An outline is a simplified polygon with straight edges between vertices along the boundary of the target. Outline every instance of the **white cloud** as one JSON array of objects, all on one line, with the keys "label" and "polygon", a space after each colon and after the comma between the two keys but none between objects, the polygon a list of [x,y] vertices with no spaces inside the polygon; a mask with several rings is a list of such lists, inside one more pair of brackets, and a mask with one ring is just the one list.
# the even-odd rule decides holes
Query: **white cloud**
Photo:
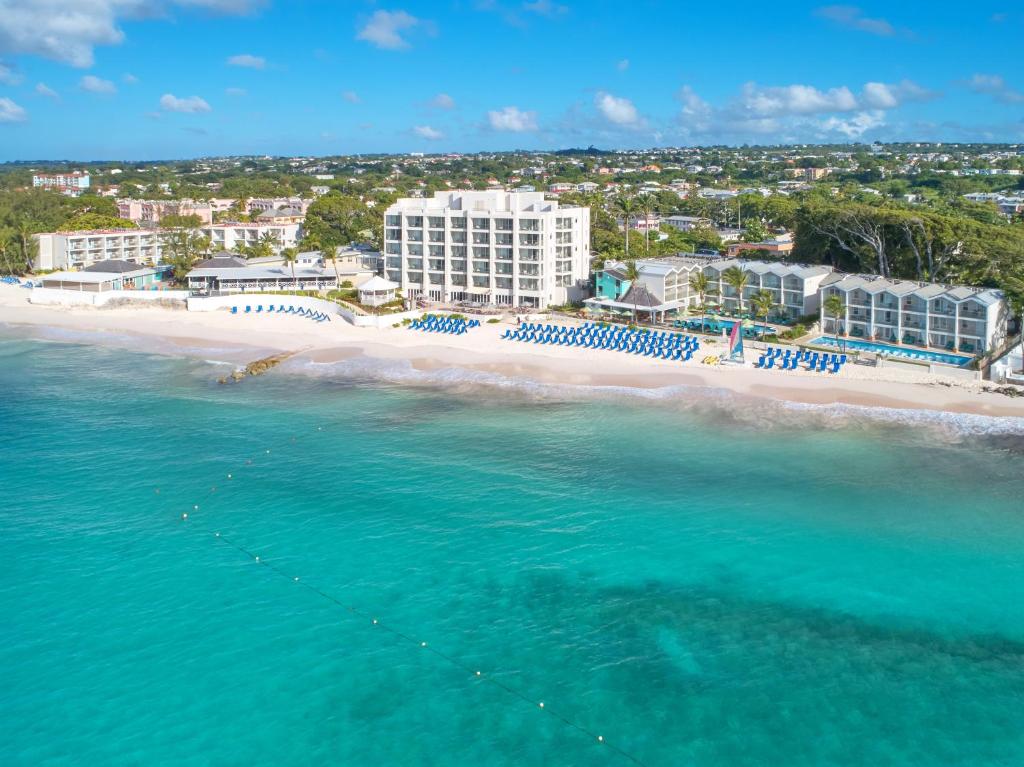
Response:
[{"label": "white cloud", "polygon": [[60,97],[56,92],[44,83],[40,82],[35,87],[35,92],[39,95],[50,98],[57,99]]},{"label": "white cloud", "polygon": [[121,78],[122,82],[128,85],[134,85],[138,83],[139,79],[134,74],[128,73],[124,73]]},{"label": "white cloud", "polygon": [[490,127],[496,131],[519,132],[527,132],[537,130],[536,112],[530,111],[522,111],[514,106],[507,106],[500,110],[493,110],[488,112],[488,119]]},{"label": "white cloud", "polygon": [[873,109],[890,109],[911,101],[924,101],[936,98],[937,94],[907,79],[895,84],[889,84],[873,82],[866,83],[863,88],[860,100],[861,106]]},{"label": "white cloud", "polygon": [[4,64],[0,61],[0,84],[4,84],[14,86],[20,84],[22,80],[22,76],[20,74]]},{"label": "white cloud", "polygon": [[364,40],[382,49],[397,50],[409,47],[409,42],[401,35],[404,31],[413,29],[423,23],[420,19],[402,10],[396,11],[376,10],[364,27],[358,33],[355,39]]},{"label": "white cloud", "polygon": [[748,83],[743,86],[738,106],[741,111],[756,118],[788,115],[811,114],[838,111],[851,111],[857,108],[857,100],[853,93],[845,86],[822,91],[811,86],[798,84],[783,86],[762,87],[752,83]]},{"label": "white cloud", "polygon": [[27,111],[7,97],[0,97],[0,123],[4,123],[23,122],[27,120]]},{"label": "white cloud", "polygon": [[228,57],[227,61],[227,65],[248,68],[263,70],[267,64],[265,58],[249,54],[239,54]]},{"label": "white cloud", "polygon": [[151,18],[175,7],[199,9],[228,14],[248,13],[265,4],[264,0],[161,0],[157,2],[146,0],[0,0],[0,55],[35,55],[83,68],[93,66],[95,46],[118,45],[125,39],[119,21],[126,19]]},{"label": "white cloud", "polygon": [[617,62],[616,67],[619,71],[625,71],[629,68],[630,64],[630,59],[622,59]]},{"label": "white cloud", "polygon": [[428,125],[421,126],[415,126],[412,131],[418,136],[430,140],[437,140],[443,138],[444,134],[440,131]]},{"label": "white cloud", "polygon": [[166,111],[194,114],[195,113],[204,113],[212,111],[210,105],[203,99],[197,96],[183,98],[179,98],[171,94],[166,94],[161,97],[159,104]]},{"label": "white cloud", "polygon": [[566,14],[569,10],[567,6],[556,3],[551,0],[534,0],[531,2],[524,2],[522,7],[526,11],[549,17],[553,17]]},{"label": "white cloud", "polygon": [[821,129],[829,133],[838,133],[849,139],[858,139],[867,131],[885,125],[885,113],[880,110],[873,110],[858,113],[848,118],[831,117],[819,123]]},{"label": "white cloud", "polygon": [[964,83],[967,88],[977,93],[991,95],[995,100],[1009,104],[1015,104],[1024,102],[1024,93],[1007,85],[1002,76],[989,74],[975,74],[972,78]]},{"label": "white cloud", "polygon": [[351,90],[347,90],[342,93],[342,97],[347,103],[357,104],[361,102],[361,100],[357,93]]},{"label": "white cloud", "polygon": [[82,89],[89,92],[105,95],[110,95],[116,93],[117,89],[113,82],[91,75],[87,75],[82,77],[79,84]]},{"label": "white cloud", "polygon": [[712,120],[713,109],[711,105],[700,97],[689,85],[684,85],[676,96],[682,104],[680,115],[680,121],[685,129],[689,132],[703,132],[709,128]]},{"label": "white cloud", "polygon": [[618,97],[606,92],[598,92],[595,97],[595,105],[600,113],[609,121],[617,125],[628,127],[634,127],[641,124],[642,120],[633,103],[628,98]]},{"label": "white cloud", "polygon": [[449,110],[455,108],[455,100],[449,95],[445,93],[439,93],[431,100],[429,105],[435,108]]},{"label": "white cloud", "polygon": [[229,87],[225,89],[225,94],[229,96],[236,97],[241,97],[247,95],[247,90],[242,88],[234,87]]},{"label": "white cloud", "polygon": [[862,9],[855,6],[843,5],[831,5],[818,8],[815,13],[819,16],[842,26],[880,36],[892,36],[895,32],[893,25],[885,19],[864,17]]}]

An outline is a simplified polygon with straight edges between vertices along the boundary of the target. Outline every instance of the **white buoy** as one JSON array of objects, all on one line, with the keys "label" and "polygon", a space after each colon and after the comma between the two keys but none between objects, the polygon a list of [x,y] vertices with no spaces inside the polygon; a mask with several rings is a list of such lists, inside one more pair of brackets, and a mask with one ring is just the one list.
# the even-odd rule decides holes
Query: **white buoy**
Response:
[{"label": "white buoy", "polygon": [[378,621],[375,617],[372,621],[372,622],[375,626],[378,622]]},{"label": "white buoy", "polygon": [[604,743],[603,742],[603,736],[599,735],[597,737],[598,742]]},{"label": "white buoy", "polygon": [[425,642],[421,642],[421,647],[425,647],[427,646],[427,642],[423,641]]},{"label": "white buoy", "polygon": [[199,508],[199,506],[197,505],[195,505],[193,506],[194,510],[198,510]]},{"label": "white buoy", "polygon": [[182,520],[187,520],[188,516],[188,514],[187,513],[183,513],[182,516]]},{"label": "white buoy", "polygon": [[476,676],[481,676],[481,671],[478,670],[475,672]]},{"label": "white buoy", "polygon": [[215,537],[220,537],[220,533],[219,532],[215,532]]},{"label": "white buoy", "polygon": [[258,562],[260,561],[260,557],[259,556],[255,556],[255,561]]},{"label": "white buoy", "polygon": [[270,454],[270,449],[267,449],[266,452],[266,454]]},{"label": "white buoy", "polygon": [[295,576],[294,579],[295,582],[297,582],[299,581],[299,577],[297,576]]},{"label": "white buoy", "polygon": [[227,477],[229,480],[232,479],[232,474],[228,473],[230,474],[227,474]]},{"label": "white buoy", "polygon": [[543,701],[542,701],[538,704],[540,708],[544,708],[544,704],[545,705]]}]

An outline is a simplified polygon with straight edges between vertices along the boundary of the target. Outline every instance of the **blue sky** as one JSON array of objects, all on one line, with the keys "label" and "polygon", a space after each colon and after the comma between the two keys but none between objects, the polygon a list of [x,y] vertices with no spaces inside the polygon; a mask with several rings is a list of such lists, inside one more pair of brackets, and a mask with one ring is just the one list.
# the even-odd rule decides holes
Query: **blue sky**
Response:
[{"label": "blue sky", "polygon": [[605,148],[722,143],[919,140],[1024,142],[1024,73],[1018,65],[1024,13],[1020,2],[780,3],[613,2],[570,0],[442,0],[386,3],[336,0],[0,0],[0,159],[163,159],[221,154],[341,154],[366,152],[463,151],[596,145]]}]

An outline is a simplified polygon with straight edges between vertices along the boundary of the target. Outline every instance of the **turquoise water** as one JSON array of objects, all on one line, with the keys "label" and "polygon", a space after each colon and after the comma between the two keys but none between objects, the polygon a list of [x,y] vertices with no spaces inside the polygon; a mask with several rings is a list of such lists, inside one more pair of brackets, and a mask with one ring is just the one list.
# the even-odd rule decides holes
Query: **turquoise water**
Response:
[{"label": "turquoise water", "polygon": [[[1012,765],[1024,762],[1024,523],[1021,439],[1009,422],[913,419],[898,427],[852,412],[753,406],[689,391],[658,399],[461,384],[453,388],[395,385],[358,362],[305,375],[285,370],[229,388],[212,383],[223,368],[206,363],[101,348],[0,338],[0,567],[0,765],[621,765],[630,760],[590,738],[596,732],[646,765]],[[544,707],[524,701],[464,670],[475,668]],[[307,583],[357,609],[350,613],[304,587]],[[263,566],[213,535],[214,531],[260,557]],[[418,645],[419,640],[462,663],[461,669]],[[371,615],[413,640],[374,627]]]},{"label": "turquoise water", "polygon": [[924,350],[914,348],[842,338],[837,345],[835,337],[821,336],[810,343],[814,345],[838,346],[852,350],[861,350],[883,354],[891,356],[945,364],[962,367],[971,361],[972,357]]}]

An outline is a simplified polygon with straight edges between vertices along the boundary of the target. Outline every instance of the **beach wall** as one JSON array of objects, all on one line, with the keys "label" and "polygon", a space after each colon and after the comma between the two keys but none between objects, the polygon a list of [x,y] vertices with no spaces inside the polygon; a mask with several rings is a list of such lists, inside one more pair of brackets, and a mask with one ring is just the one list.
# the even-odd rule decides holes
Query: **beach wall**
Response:
[{"label": "beach wall", "polygon": [[879,357],[875,366],[879,368],[905,370],[921,374],[927,373],[942,378],[966,381],[980,381],[982,377],[980,371],[967,368],[960,368],[947,365],[910,362],[889,357]]},{"label": "beach wall", "polygon": [[342,308],[334,302],[308,296],[294,296],[271,294],[237,294],[205,297],[193,296],[189,297],[187,303],[188,310],[202,312],[207,311],[228,310],[232,307],[238,307],[240,312],[244,312],[245,306],[250,306],[254,312],[257,306],[280,305],[293,306],[299,309],[305,309],[322,312],[334,316],[342,313]]},{"label": "beach wall", "polygon": [[179,301],[184,302],[189,296],[188,290],[132,291],[123,290],[96,292],[37,287],[31,290],[28,300],[31,304],[69,306],[101,306],[111,302],[124,300],[142,302]]}]

